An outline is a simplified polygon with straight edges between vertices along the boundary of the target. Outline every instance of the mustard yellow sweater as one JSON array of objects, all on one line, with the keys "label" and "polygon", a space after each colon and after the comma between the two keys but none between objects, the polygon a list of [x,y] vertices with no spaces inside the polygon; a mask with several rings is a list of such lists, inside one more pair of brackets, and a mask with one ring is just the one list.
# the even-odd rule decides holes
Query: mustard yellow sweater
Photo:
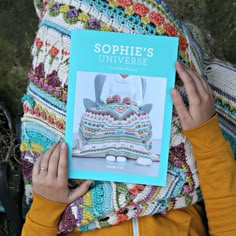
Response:
[{"label": "mustard yellow sweater", "polygon": [[[184,132],[192,144],[198,168],[201,188],[204,200],[207,219],[206,219],[203,207],[199,204],[168,212],[167,215],[158,215],[142,217],[138,219],[138,226],[139,236],[203,236],[207,235],[218,236],[236,236],[236,164],[230,146],[224,138],[218,125],[217,115],[198,127]],[[57,235],[57,227],[61,214],[68,205],[52,202],[34,193],[32,206],[27,215],[21,236],[53,236]],[[133,236],[133,226],[132,221],[128,221],[119,225],[95,230],[87,232],[72,232],[65,235],[72,236]],[[205,224],[208,220],[208,230]]]}]

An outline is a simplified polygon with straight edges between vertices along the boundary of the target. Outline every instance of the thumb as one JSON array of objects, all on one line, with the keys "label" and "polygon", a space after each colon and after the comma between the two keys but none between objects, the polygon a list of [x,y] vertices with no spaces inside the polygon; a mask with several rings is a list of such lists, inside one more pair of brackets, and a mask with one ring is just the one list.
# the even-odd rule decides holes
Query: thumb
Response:
[{"label": "thumb", "polygon": [[88,180],[84,181],[81,185],[74,189],[70,191],[69,201],[70,203],[74,201],[85,194],[88,190],[93,181],[91,180]]}]

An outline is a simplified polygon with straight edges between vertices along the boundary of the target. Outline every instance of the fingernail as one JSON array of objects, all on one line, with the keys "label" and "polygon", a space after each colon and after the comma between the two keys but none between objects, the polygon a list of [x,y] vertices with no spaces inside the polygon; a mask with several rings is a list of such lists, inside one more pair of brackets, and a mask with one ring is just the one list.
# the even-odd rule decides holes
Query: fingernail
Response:
[{"label": "fingernail", "polygon": [[89,188],[94,182],[93,180],[87,180],[87,184]]},{"label": "fingernail", "polygon": [[171,91],[171,94],[175,96],[176,95],[179,93],[177,91],[174,87]]},{"label": "fingernail", "polygon": [[183,68],[183,64],[181,62],[177,61],[176,66],[180,68]]},{"label": "fingernail", "polygon": [[66,148],[66,143],[64,142],[61,143],[61,148],[64,149]]}]

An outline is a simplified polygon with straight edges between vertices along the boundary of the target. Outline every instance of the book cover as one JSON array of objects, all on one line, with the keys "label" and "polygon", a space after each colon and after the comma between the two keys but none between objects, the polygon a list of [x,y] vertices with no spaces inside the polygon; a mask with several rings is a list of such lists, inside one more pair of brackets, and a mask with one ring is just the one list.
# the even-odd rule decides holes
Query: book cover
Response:
[{"label": "book cover", "polygon": [[101,180],[164,186],[166,182],[172,113],[173,106],[170,91],[174,87],[175,77],[175,61],[177,60],[178,38],[173,37],[129,34],[114,32],[105,32],[86,30],[72,30],[71,42],[67,106],[65,140],[68,145],[68,178]]}]

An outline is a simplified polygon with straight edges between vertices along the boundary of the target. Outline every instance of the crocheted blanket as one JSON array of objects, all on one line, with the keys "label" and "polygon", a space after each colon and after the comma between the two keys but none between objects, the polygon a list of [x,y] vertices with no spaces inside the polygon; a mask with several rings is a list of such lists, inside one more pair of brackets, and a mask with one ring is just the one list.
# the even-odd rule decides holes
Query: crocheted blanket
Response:
[{"label": "crocheted blanket", "polygon": [[[35,0],[36,9],[40,19],[39,28],[32,49],[32,64],[28,75],[29,81],[27,92],[22,99],[24,114],[22,118],[21,147],[21,160],[25,186],[25,205],[28,209],[32,201],[32,169],[35,161],[40,153],[44,152],[54,143],[64,139],[65,117],[67,94],[68,70],[70,39],[70,31],[75,28],[141,34],[177,36],[180,40],[178,59],[199,73],[208,76],[216,97],[216,104],[220,117],[221,126],[227,139],[231,142],[234,152],[236,152],[235,143],[236,137],[235,130],[235,91],[231,90],[235,87],[235,68],[211,58],[214,56],[207,46],[200,32],[194,25],[184,24],[177,19],[164,1],[144,0],[146,1],[129,0]],[[195,203],[201,200],[199,184],[196,165],[190,144],[182,133],[178,116],[174,109],[173,113],[167,182],[166,187],[158,187],[135,184],[95,181],[92,187],[85,195],[69,205],[61,218],[58,230],[60,232],[67,232],[76,228],[82,231],[113,225],[132,218],[159,213],[163,211],[184,207]],[[177,77],[176,86],[187,101],[182,82]],[[77,186],[81,181],[69,180],[69,187]]]},{"label": "crocheted blanket", "polygon": [[155,161],[159,160],[158,156],[151,153],[152,141],[152,125],[148,114],[140,111],[140,110],[137,106],[118,103],[113,103],[111,104],[104,104],[86,110],[81,119],[80,124],[76,147],[73,148],[73,156],[85,157],[106,158],[107,156],[120,157],[137,160],[147,159]]}]

